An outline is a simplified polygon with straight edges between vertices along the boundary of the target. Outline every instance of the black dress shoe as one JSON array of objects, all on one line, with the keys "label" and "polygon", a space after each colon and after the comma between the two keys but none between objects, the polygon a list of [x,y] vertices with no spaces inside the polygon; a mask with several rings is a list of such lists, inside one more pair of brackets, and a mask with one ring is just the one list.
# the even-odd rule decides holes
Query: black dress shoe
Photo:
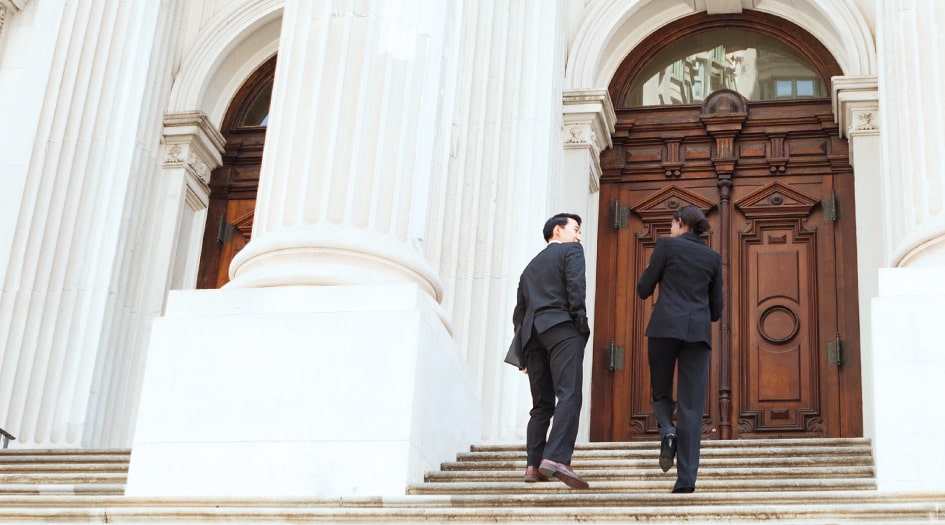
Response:
[{"label": "black dress shoe", "polygon": [[695,489],[693,488],[695,487],[675,487],[672,491],[672,493],[693,493]]},{"label": "black dress shoe", "polygon": [[661,442],[659,462],[661,468],[663,472],[667,472],[672,467],[677,447],[676,439],[677,439],[675,434],[670,433],[662,437]]}]

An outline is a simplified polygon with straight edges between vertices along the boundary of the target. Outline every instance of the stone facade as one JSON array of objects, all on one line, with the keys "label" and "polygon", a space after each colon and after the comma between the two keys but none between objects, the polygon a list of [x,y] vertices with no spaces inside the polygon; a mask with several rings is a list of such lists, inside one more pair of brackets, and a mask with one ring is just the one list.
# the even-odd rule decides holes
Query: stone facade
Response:
[{"label": "stone facade", "polygon": [[[529,399],[525,379],[500,361],[512,333],[510,320],[519,270],[542,245],[537,231],[547,215],[564,209],[583,215],[593,303],[601,151],[609,147],[615,114],[606,88],[623,58],[652,31],[698,11],[718,16],[754,9],[799,25],[829,48],[845,74],[832,80],[834,116],[850,146],[856,189],[864,431],[873,440],[881,488],[942,489],[945,451],[909,458],[916,425],[927,435],[944,430],[939,418],[925,417],[927,401],[941,396],[936,379],[945,375],[945,358],[933,330],[945,293],[945,280],[937,270],[945,260],[945,169],[937,156],[945,144],[937,86],[943,42],[934,28],[945,20],[945,4],[928,0],[554,0],[421,1],[167,0],[161,2],[0,0],[0,171],[4,185],[0,207],[0,426],[14,434],[19,447],[134,447],[129,489],[140,494],[168,494],[182,477],[195,476],[177,491],[233,493],[224,476],[199,477],[235,457],[248,458],[238,467],[261,474],[282,458],[303,458],[283,479],[300,479],[329,455],[361,459],[331,463],[338,473],[394,458],[386,475],[362,481],[338,475],[327,485],[272,485],[270,493],[392,493],[472,442],[522,441]],[[280,55],[252,241],[231,265],[232,284],[220,291],[193,291],[207,206],[208,174],[222,162],[221,121],[233,96],[252,71],[276,53]],[[581,439],[588,439],[586,406]]]}]

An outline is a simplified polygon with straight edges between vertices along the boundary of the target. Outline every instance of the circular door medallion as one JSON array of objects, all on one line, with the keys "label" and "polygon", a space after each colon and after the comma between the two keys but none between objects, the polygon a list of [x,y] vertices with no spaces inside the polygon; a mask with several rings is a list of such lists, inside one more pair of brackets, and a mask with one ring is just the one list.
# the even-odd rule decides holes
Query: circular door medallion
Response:
[{"label": "circular door medallion", "polygon": [[758,330],[761,336],[770,343],[777,344],[783,344],[792,340],[797,334],[799,330],[799,321],[796,314],[788,308],[783,306],[777,305],[767,309],[761,314],[758,324]]}]

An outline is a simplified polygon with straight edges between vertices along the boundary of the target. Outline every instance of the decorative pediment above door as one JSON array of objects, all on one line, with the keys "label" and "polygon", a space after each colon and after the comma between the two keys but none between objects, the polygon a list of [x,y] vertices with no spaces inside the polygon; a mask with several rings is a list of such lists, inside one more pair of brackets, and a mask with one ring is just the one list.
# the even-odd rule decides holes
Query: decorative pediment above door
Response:
[{"label": "decorative pediment above door", "polygon": [[644,223],[649,223],[665,221],[670,222],[676,210],[688,205],[695,205],[706,213],[716,205],[699,195],[675,185],[671,185],[654,193],[635,204],[631,206],[631,210],[643,219]]},{"label": "decorative pediment above door", "polygon": [[806,218],[811,212],[813,208],[819,201],[791,187],[775,181],[755,191],[734,203],[747,219],[753,220],[757,218],[771,217],[788,218]]}]

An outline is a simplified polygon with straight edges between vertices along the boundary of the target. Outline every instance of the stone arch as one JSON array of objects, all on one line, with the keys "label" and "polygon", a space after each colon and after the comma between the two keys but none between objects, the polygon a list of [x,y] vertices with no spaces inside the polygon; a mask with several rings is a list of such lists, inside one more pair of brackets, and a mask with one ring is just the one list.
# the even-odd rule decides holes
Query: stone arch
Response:
[{"label": "stone arch", "polygon": [[224,115],[230,101],[244,81],[262,64],[277,52],[281,26],[281,15],[285,0],[245,0],[230,3],[211,19],[191,47],[190,53],[185,56],[171,92],[167,112],[172,113],[199,110],[208,116],[211,122],[218,126]]},{"label": "stone arch", "polygon": [[[606,88],[626,54],[653,32],[671,22],[702,11],[682,2],[667,5],[659,0],[601,0],[588,6],[586,13],[571,43],[565,73],[565,89]],[[780,17],[794,23],[819,39],[832,53],[846,76],[875,75],[877,59],[872,33],[867,22],[853,0],[838,0],[834,2],[772,0],[758,3],[756,10]]]}]

